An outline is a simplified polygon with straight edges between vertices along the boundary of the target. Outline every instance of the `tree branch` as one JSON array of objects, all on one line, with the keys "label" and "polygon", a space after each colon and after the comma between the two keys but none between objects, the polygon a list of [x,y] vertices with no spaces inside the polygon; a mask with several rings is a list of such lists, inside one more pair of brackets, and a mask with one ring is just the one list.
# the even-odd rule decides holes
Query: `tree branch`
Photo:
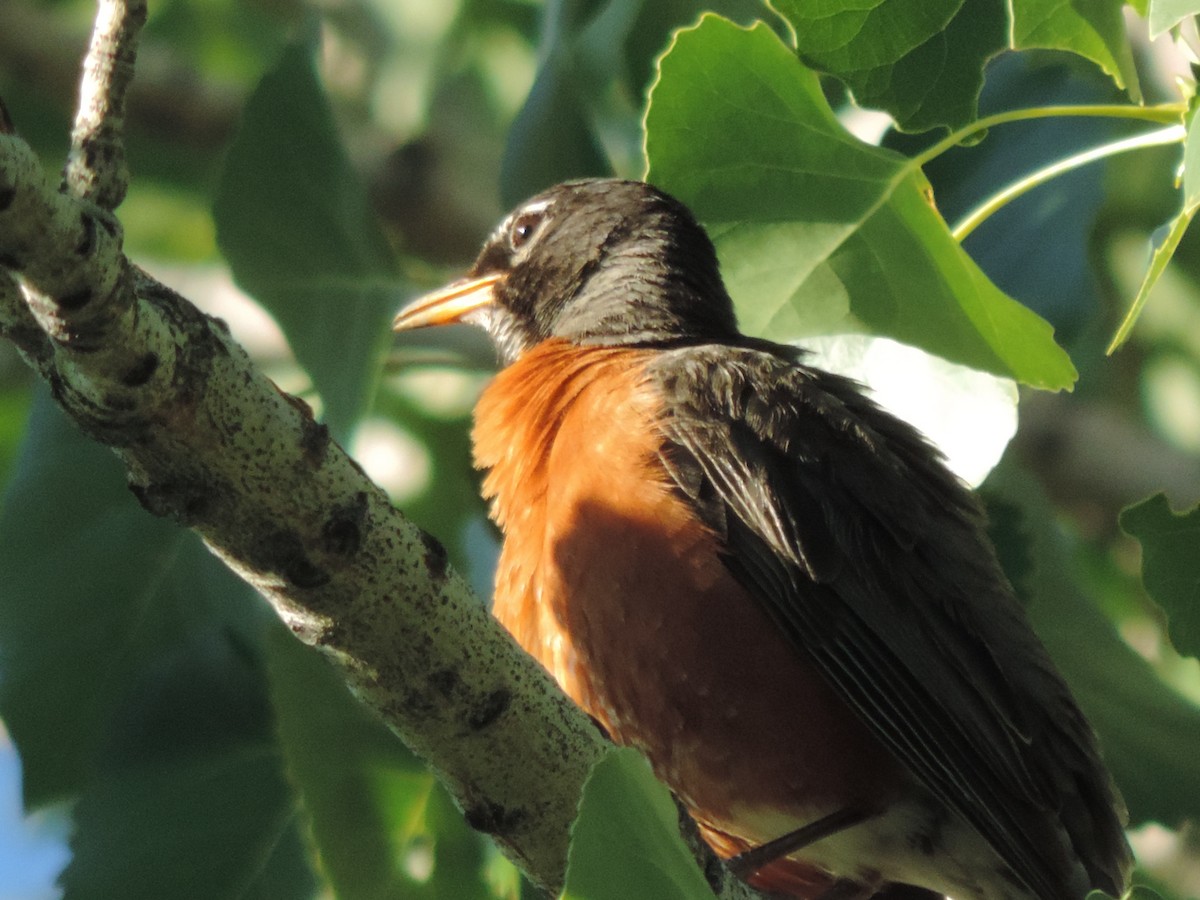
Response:
[{"label": "tree branch", "polygon": [[105,210],[114,211],[124,198],[128,181],[123,135],[127,91],[133,77],[138,36],[147,19],[146,0],[100,0],[90,45],[83,64],[79,103],[71,136],[71,147],[64,170],[64,188],[77,197],[90,200]]},{"label": "tree branch", "polygon": [[[268,600],[296,636],[330,656],[356,691],[412,749],[430,763],[475,827],[490,834],[532,880],[555,892],[563,883],[570,827],[587,774],[607,746],[595,728],[485,610],[459,575],[448,568],[443,547],[406,520],[297,399],[278,390],[216,321],[133,265],[122,253],[122,228],[110,211],[122,199],[126,183],[120,125],[144,3],[104,2],[85,70],[81,106],[62,192],[50,184],[28,144],[0,127],[0,331],[49,383],[56,401],[88,435],[113,449],[127,467],[130,488],[146,510],[196,530],[215,553]],[[713,887],[727,900],[759,896],[732,876],[690,828],[684,832]]]}]

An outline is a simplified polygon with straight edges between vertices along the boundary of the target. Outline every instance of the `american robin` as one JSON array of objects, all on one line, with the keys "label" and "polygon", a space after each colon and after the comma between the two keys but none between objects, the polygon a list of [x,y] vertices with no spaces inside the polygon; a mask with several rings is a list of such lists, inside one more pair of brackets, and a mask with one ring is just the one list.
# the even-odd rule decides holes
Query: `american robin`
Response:
[{"label": "american robin", "polygon": [[1073,900],[1095,887],[1120,896],[1131,866],[1118,798],[1099,756],[1094,734],[1029,624],[996,560],[978,503],[920,434],[867,399],[854,382],[807,365],[798,349],[741,335],[708,237],[682,203],[641,182],[598,180],[561,184],[529,200],[503,220],[464,279],[408,305],[395,319],[396,330],[462,321],[485,328],[504,365],[476,406],[473,442],[492,516],[504,533],[494,598],[494,614],[616,742],[637,747],[692,813],[710,843],[760,887],[800,897],[954,897],[958,900]]}]

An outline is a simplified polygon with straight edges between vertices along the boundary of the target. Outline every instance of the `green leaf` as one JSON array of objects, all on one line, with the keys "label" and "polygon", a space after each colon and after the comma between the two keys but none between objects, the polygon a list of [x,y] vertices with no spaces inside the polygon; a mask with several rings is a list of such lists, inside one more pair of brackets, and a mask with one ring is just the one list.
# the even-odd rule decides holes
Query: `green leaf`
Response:
[{"label": "green leaf", "polygon": [[1111,355],[1128,339],[1151,294],[1176,252],[1200,205],[1200,133],[1197,128],[1197,107],[1188,112],[1187,131],[1184,143],[1184,169],[1182,205],[1178,214],[1152,234],[1151,245],[1152,249],[1150,263],[1129,309],[1116,330],[1106,352]]},{"label": "green leaf", "polygon": [[802,0],[773,0],[774,7],[792,24],[801,58],[815,69],[832,74],[847,84],[860,105],[888,111],[903,130],[922,131],[937,127],[959,128],[975,119],[987,61],[1006,46],[1007,18],[1003,0],[870,0],[866,3],[841,1],[818,5]]},{"label": "green leaf", "polygon": [[1121,528],[1139,541],[1142,547],[1142,576],[1147,592],[1166,613],[1171,640],[1178,653],[1200,658],[1200,506],[1182,515],[1171,511],[1166,496],[1160,493],[1123,510],[1119,518]]},{"label": "green leaf", "polygon": [[1150,0],[1148,14],[1149,33],[1152,40],[1156,38],[1179,23],[1186,18],[1200,13],[1200,4],[1194,0]]},{"label": "green leaf", "polygon": [[825,100],[818,80],[764,24],[747,30],[709,14],[694,28],[680,31],[662,61],[645,122],[649,179],[687,203],[711,231],[744,331],[790,341],[807,335],[859,331],[887,336],[962,364],[1048,389],[1070,387],[1076,374],[1068,356],[1054,343],[1051,326],[997,289],[955,242],[931,203],[929,184],[915,164],[899,155],[858,141],[841,127]]},{"label": "green leaf", "polygon": [[630,748],[613,748],[594,766],[585,786],[578,817],[573,827],[563,900],[712,900],[713,895],[679,834],[678,815],[668,789],[656,780],[642,754]]},{"label": "green leaf", "polygon": [[223,632],[201,633],[161,663],[147,668],[117,718],[112,741],[98,772],[75,807],[74,857],[63,875],[64,900],[103,900],[114,897],[141,900],[169,897],[181,900],[239,900],[246,897],[289,899],[315,896],[317,888],[296,827],[298,815],[293,791],[284,776],[273,734],[264,681],[257,662]]},{"label": "green leaf", "polygon": [[693,21],[705,9],[715,9],[740,21],[753,21],[762,15],[763,5],[756,0],[553,0],[546,4],[538,73],[525,103],[510,130],[502,163],[501,181],[503,201],[508,207],[555,183],[574,178],[619,173],[631,176],[639,161],[641,102],[653,71],[653,61],[673,29]]},{"label": "green leaf", "polygon": [[[324,871],[340,900],[414,896],[421,893],[467,900],[492,896],[485,882],[485,838],[469,829],[434,777],[377,718],[352,695],[344,681],[317,652],[299,643],[284,628],[275,628],[267,645],[272,699],[279,724],[278,729],[290,780],[301,793],[311,836]],[[415,876],[408,862],[413,853],[431,852],[433,865],[428,875]]]},{"label": "green leaf", "polygon": [[1153,820],[1174,827],[1200,810],[1200,768],[1195,765],[1195,748],[1200,745],[1200,709],[1162,682],[1149,664],[1118,637],[1111,623],[1079,588],[1072,539],[1057,526],[1054,511],[1033,477],[1005,459],[985,484],[988,494],[1020,509],[1027,528],[1028,550],[1005,555],[1033,560],[1033,573],[1021,579],[1030,596],[1029,611],[1031,620],[1101,739],[1104,758],[1129,807],[1131,827]]},{"label": "green leaf", "polygon": [[1142,102],[1137,72],[1123,17],[1124,0],[1094,0],[1066,3],[1061,0],[1012,0],[1011,46],[1018,51],[1037,48],[1068,51],[1093,61],[1112,77],[1117,86],[1126,89],[1135,102]]},{"label": "green leaf", "polygon": [[411,837],[400,825],[413,815],[413,806],[424,804],[432,778],[380,721],[365,710],[323,658],[281,628],[273,629],[267,645],[272,701],[278,720],[279,738],[290,778],[301,794],[313,842],[331,885],[342,900],[392,896],[399,885],[412,882],[401,867]]},{"label": "green leaf", "polygon": [[[1163,900],[1162,895],[1148,887],[1141,885],[1134,885],[1125,896],[1124,900]],[[1093,900],[1090,896],[1088,900]],[[1101,894],[1102,898],[1105,895]]]},{"label": "green leaf", "polygon": [[230,150],[214,204],[218,243],[240,286],[259,300],[280,323],[301,365],[307,370],[324,402],[324,417],[341,440],[370,404],[382,359],[391,339],[388,320],[409,292],[397,278],[390,250],[381,233],[367,195],[340,142],[329,104],[321,89],[313,61],[316,34],[286,47],[277,65],[265,75],[247,103],[241,128]]},{"label": "green leaf", "polygon": [[1070,51],[1095,62],[1140,101],[1137,75],[1122,16],[1122,0],[1095,0],[1085,3],[1064,3],[1057,0],[938,0],[834,0],[817,5],[805,0],[773,0],[773,5],[792,24],[800,57],[814,68],[833,75],[847,84],[860,105],[887,110],[903,130],[922,131],[937,127],[960,128],[975,119],[986,63],[1001,50],[1043,48]]},{"label": "green leaf", "polygon": [[1110,355],[1124,344],[1130,335],[1150,296],[1174,255],[1196,212],[1194,207],[1182,211],[1168,223],[1154,232],[1151,239],[1152,250],[1150,263],[1137,292],[1106,350]]},{"label": "green leaf", "polygon": [[84,787],[112,727],[111,720],[144,669],[168,653],[189,634],[217,623],[253,634],[260,610],[252,596],[190,533],[146,514],[126,488],[124,475],[115,457],[70,426],[44,390],[36,392],[25,442],[6,491],[0,513],[0,569],[5,575],[0,597],[0,655],[4,660],[4,676],[0,681],[0,711],[23,757],[25,801],[34,806],[77,793]]},{"label": "green leaf", "polygon": [[[0,710],[23,759],[26,806],[77,796],[73,840],[75,856],[65,877],[68,898],[226,896],[284,896],[283,888],[312,884],[312,875],[290,823],[295,802],[281,772],[256,649],[267,610],[190,532],[150,516],[134,501],[116,458],[70,426],[43,390],[37,392],[27,436],[0,511],[0,570],[5,574],[0,594],[0,654],[5,662],[0,682]],[[243,893],[227,892],[235,880]]]}]

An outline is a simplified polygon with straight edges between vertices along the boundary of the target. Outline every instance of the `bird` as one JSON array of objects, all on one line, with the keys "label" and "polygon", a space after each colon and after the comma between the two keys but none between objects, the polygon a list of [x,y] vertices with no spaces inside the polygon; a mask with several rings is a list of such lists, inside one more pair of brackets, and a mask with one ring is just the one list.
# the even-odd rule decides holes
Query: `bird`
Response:
[{"label": "bird", "polygon": [[858,383],[810,365],[802,349],[741,334],[709,235],[685,205],[644,181],[589,179],[554,186],[518,206],[499,224],[464,277],[403,307],[393,322],[396,331],[461,322],[485,329],[501,364],[475,406],[472,443],[490,513],[503,535],[495,581],[493,614],[615,743],[638,748],[688,811],[713,849],[755,887],[797,898],[954,898],[958,900],[1076,900],[1095,888],[1120,897],[1132,869],[1121,799],[1101,759],[1097,738],[1032,628],[998,562],[980,503],[920,432],[871,401]]}]

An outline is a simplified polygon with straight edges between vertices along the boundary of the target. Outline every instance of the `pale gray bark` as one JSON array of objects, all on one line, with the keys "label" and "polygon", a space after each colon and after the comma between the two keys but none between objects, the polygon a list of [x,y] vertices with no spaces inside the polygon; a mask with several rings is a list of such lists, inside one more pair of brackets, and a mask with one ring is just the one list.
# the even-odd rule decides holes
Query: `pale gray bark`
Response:
[{"label": "pale gray bark", "polygon": [[[296,637],[330,655],[359,695],[439,774],[474,826],[488,833],[535,882],[557,891],[565,870],[569,830],[585,779],[607,746],[595,728],[490,616],[459,575],[448,568],[441,545],[406,520],[297,399],[283,393],[258,370],[221,324],[136,267],[122,254],[122,226],[113,214],[126,188],[121,131],[125,91],[132,76],[137,33],[145,17],[145,0],[102,0],[84,71],[82,99],[62,188],[51,183],[30,148],[0,120],[0,330],[48,382],[58,403],[88,435],[111,448],[126,464],[130,488],[148,511],[196,530],[219,557],[267,598]],[[714,860],[690,827],[684,833],[723,898],[757,897]]]}]

